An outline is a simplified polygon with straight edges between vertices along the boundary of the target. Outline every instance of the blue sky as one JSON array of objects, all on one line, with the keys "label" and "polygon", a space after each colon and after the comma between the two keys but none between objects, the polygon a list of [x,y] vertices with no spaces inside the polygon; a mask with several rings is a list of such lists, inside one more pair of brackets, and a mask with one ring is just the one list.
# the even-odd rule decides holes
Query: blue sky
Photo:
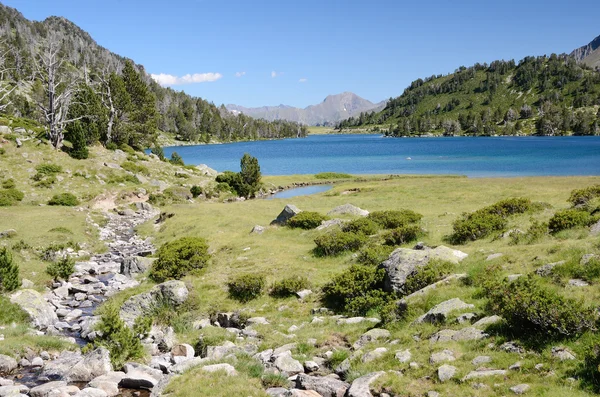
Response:
[{"label": "blue sky", "polygon": [[327,95],[351,91],[374,102],[400,95],[413,79],[452,72],[459,66],[502,59],[521,59],[525,56],[567,52],[587,43],[600,34],[600,0],[568,1],[549,0],[491,1],[309,0],[305,1],[239,0],[222,1],[194,0],[0,0],[6,5],[17,8],[29,19],[41,20],[51,15],[65,16],[88,32],[100,45],[144,65],[148,73],[160,75],[162,83],[178,83],[172,87],[214,102],[253,106],[285,104],[302,107],[322,101]]}]

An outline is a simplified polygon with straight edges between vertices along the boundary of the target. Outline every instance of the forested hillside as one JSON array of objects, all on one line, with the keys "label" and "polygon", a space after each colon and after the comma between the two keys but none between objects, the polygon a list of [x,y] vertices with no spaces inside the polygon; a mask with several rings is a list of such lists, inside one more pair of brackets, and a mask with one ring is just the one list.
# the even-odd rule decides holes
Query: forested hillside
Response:
[{"label": "forested hillside", "polygon": [[340,122],[338,128],[370,126],[392,136],[408,136],[433,134],[456,135],[527,135],[531,134],[548,135],[596,135],[600,133],[598,105],[600,105],[600,73],[566,55],[553,55],[549,57],[526,57],[517,64],[513,61],[496,61],[489,64],[477,64],[471,67],[461,67],[454,73],[444,76],[440,75],[414,81],[399,97],[390,99],[386,107],[380,112],[364,113],[357,117]]},{"label": "forested hillside", "polygon": [[98,45],[86,32],[64,18],[51,17],[41,22],[33,22],[26,19],[18,11],[0,4],[0,110],[3,115],[27,118],[46,124],[50,141],[57,147],[62,145],[62,136],[82,140],[69,135],[82,135],[87,144],[99,140],[105,144],[126,144],[140,148],[151,146],[161,131],[181,140],[206,142],[305,136],[308,130],[296,123],[256,120],[244,115],[233,115],[224,108],[177,91],[159,86],[145,71],[143,67]]}]

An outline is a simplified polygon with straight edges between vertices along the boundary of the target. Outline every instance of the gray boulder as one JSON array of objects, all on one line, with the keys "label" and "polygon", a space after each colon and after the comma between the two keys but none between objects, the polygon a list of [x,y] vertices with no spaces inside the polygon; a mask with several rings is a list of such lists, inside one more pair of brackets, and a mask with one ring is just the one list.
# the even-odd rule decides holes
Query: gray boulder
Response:
[{"label": "gray boulder", "polygon": [[461,310],[466,310],[474,308],[475,306],[471,304],[467,304],[458,298],[454,298],[443,302],[435,306],[422,316],[417,319],[415,323],[442,323],[446,321],[449,314],[454,311]]},{"label": "gray boulder", "polygon": [[260,234],[264,233],[265,229],[265,227],[259,225],[255,225],[252,229],[250,233],[253,234]]},{"label": "gray boulder", "polygon": [[233,376],[237,375],[237,372],[233,366],[229,364],[225,363],[223,363],[219,364],[207,365],[202,367],[202,371],[207,372],[224,372],[229,376]]},{"label": "gray boulder", "polygon": [[347,397],[372,397],[373,395],[371,394],[370,387],[371,383],[381,376],[386,373],[382,371],[371,373],[356,379],[352,384],[347,393]]},{"label": "gray boulder", "polygon": [[397,351],[395,355],[396,360],[397,360],[401,363],[405,363],[409,362],[412,357],[411,351],[407,349],[402,351]]},{"label": "gray boulder", "polygon": [[514,394],[519,395],[526,393],[530,388],[531,387],[527,384],[520,384],[510,388],[510,389]]},{"label": "gray boulder", "polygon": [[433,249],[428,247],[418,250],[403,248],[399,248],[392,252],[388,259],[380,265],[385,271],[384,287],[386,291],[405,293],[404,286],[408,277],[416,272],[419,268],[427,265],[432,259],[436,259],[446,261],[457,264],[468,256],[466,253],[443,246],[439,246]]},{"label": "gray boulder", "polygon": [[289,204],[284,207],[284,208],[280,214],[278,215],[276,219],[271,222],[271,225],[279,225],[281,226],[286,224],[288,220],[302,211],[295,206],[290,204]]},{"label": "gray boulder", "polygon": [[16,369],[17,369],[18,365],[17,361],[13,358],[9,356],[5,355],[0,355],[0,373],[10,373]]},{"label": "gray boulder", "polygon": [[108,397],[108,395],[104,390],[95,388],[87,387],[86,387],[73,396],[74,397]]},{"label": "gray boulder", "polygon": [[361,216],[365,216],[369,215],[369,211],[360,208],[351,204],[344,204],[336,207],[327,213],[328,216],[342,215],[346,214],[351,215]]},{"label": "gray boulder", "polygon": [[29,389],[27,386],[19,385],[7,385],[5,386],[0,386],[0,397],[20,397],[24,394],[28,393]]},{"label": "gray boulder", "polygon": [[52,305],[47,302],[39,292],[29,289],[23,289],[25,290],[20,290],[11,295],[10,301],[22,308],[29,316],[33,326],[41,329],[45,329],[57,322],[58,318],[54,310]]},{"label": "gray boulder", "polygon": [[440,352],[432,353],[429,360],[431,364],[438,364],[436,363],[455,361],[455,359],[454,352],[450,350],[447,349]]},{"label": "gray boulder", "polygon": [[378,359],[382,357],[387,353],[388,349],[384,347],[379,347],[365,354],[360,358],[363,363],[367,363]]},{"label": "gray boulder", "polygon": [[368,331],[361,336],[358,341],[354,343],[353,347],[357,350],[369,343],[377,340],[388,339],[391,335],[389,331],[385,329],[374,328]]},{"label": "gray boulder", "polygon": [[456,367],[449,365],[445,364],[440,367],[437,369],[438,379],[442,382],[449,380],[455,376],[457,369]]},{"label": "gray boulder", "polygon": [[99,376],[95,378],[89,382],[88,386],[91,387],[103,390],[109,397],[115,396],[119,394],[119,384],[122,379],[126,374],[123,372],[110,372],[106,374]]},{"label": "gray boulder", "polygon": [[30,390],[30,397],[59,397],[68,396],[76,393],[80,390],[75,386],[68,386],[66,382],[62,381],[52,381],[35,387]]},{"label": "gray boulder", "polygon": [[132,363],[128,363],[124,365],[124,370],[125,374],[119,383],[119,386],[123,388],[151,390],[163,377],[163,373],[159,370],[157,370],[142,364]]},{"label": "gray boulder", "polygon": [[279,371],[284,372],[290,376],[300,373],[304,373],[304,367],[299,361],[294,359],[291,355],[291,353],[284,354],[279,355],[274,361],[274,365]]},{"label": "gray boulder", "polygon": [[63,352],[57,359],[46,362],[41,376],[54,380],[59,380],[69,382],[89,382],[98,377],[106,374],[112,372],[112,366],[110,362],[110,355],[108,350],[102,347],[94,350],[82,356],[79,352],[71,352],[67,351]]},{"label": "gray boulder", "polygon": [[591,235],[595,236],[600,235],[600,219],[599,221],[595,223],[595,224],[591,226],[590,231]]},{"label": "gray boulder", "polygon": [[152,258],[136,256],[131,256],[123,259],[123,261],[121,264],[120,273],[130,277],[133,274],[138,274],[146,272],[152,265],[156,258]]},{"label": "gray boulder", "polygon": [[134,323],[136,318],[150,312],[159,303],[163,304],[167,303],[175,307],[180,305],[187,300],[189,292],[183,281],[173,280],[155,286],[149,292],[137,295],[131,297],[121,306],[120,315],[123,320],[130,325]]},{"label": "gray boulder", "polygon": [[330,377],[321,377],[311,376],[304,374],[299,374],[296,379],[296,388],[306,390],[312,390],[324,397],[344,397],[347,391],[350,387],[350,384]]},{"label": "gray boulder", "polygon": [[503,376],[507,374],[507,370],[495,370],[491,369],[489,370],[473,371],[467,374],[462,380],[465,381],[472,379],[474,379],[495,376]]}]

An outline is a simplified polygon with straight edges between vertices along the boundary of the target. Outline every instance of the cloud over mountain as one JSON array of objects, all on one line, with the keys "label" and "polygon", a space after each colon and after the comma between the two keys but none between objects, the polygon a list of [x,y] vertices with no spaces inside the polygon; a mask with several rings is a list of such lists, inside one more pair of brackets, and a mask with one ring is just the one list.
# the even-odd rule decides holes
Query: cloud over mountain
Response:
[{"label": "cloud over mountain", "polygon": [[216,81],[222,78],[222,74],[218,73],[201,73],[187,74],[183,76],[178,76],[167,74],[161,73],[159,74],[151,74],[151,77],[158,83],[162,86],[182,85],[189,84],[212,82]]}]

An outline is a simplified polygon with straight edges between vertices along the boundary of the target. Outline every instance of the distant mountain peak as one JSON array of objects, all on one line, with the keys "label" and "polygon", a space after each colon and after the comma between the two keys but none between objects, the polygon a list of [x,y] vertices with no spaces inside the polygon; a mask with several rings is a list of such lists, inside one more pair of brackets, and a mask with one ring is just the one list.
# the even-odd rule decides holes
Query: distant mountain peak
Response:
[{"label": "distant mountain peak", "polygon": [[586,45],[576,49],[570,54],[573,57],[579,62],[581,62],[591,67],[600,67],[600,35]]}]

